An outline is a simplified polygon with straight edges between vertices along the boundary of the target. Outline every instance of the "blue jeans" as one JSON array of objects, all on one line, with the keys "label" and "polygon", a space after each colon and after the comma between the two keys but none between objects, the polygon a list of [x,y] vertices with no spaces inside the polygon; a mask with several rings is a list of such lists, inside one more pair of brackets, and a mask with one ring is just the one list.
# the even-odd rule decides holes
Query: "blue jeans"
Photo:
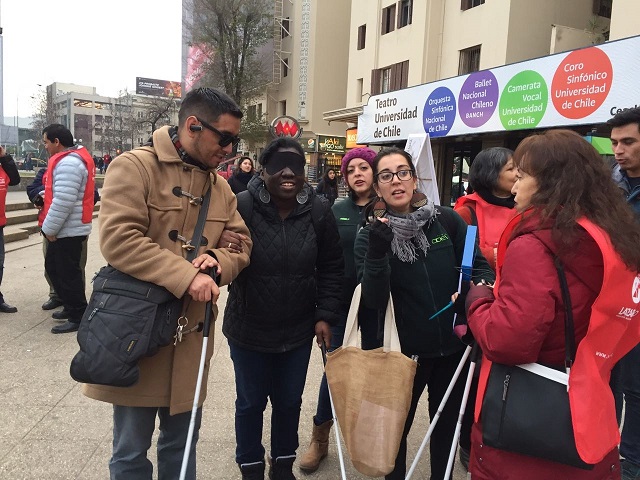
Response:
[{"label": "blue jeans", "polygon": [[634,464],[640,467],[640,345],[636,345],[619,363],[620,367],[620,379],[625,402],[624,423],[621,435],[620,454],[624,457],[626,461]]},{"label": "blue jeans", "polygon": [[[179,477],[192,411],[171,416],[167,407],[130,407],[114,405],[113,454],[109,462],[110,480],[152,480],[153,467],[147,456],[147,452],[151,445],[157,415],[160,420],[160,432],[157,445],[158,480],[175,480]],[[196,480],[196,449],[201,421],[202,409],[198,408],[186,475],[189,480]]]},{"label": "blue jeans", "polygon": [[236,408],[235,419],[236,441],[236,463],[243,464],[258,462],[264,460],[265,450],[262,444],[263,416],[268,397],[272,405],[271,428],[271,450],[270,454],[272,458],[294,456],[298,445],[298,429],[302,397],[309,362],[312,343],[310,338],[308,343],[289,351],[280,353],[267,353],[245,349],[229,341],[231,358],[234,365],[236,388]]}]

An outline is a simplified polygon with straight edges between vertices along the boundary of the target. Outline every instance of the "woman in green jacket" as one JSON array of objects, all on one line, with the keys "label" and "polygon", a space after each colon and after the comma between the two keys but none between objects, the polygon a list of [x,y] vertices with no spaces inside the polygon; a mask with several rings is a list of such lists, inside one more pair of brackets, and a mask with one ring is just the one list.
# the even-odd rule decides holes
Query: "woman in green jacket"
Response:
[{"label": "woman in green jacket", "polygon": [[[412,401],[395,467],[386,479],[404,479],[406,470],[406,438],[412,424],[418,402],[426,386],[429,394],[429,418],[433,418],[467,346],[453,332],[454,312],[464,316],[464,302],[458,301],[455,307],[434,315],[449,303],[453,292],[458,290],[459,274],[465,241],[467,225],[461,217],[450,208],[436,206],[417,190],[416,170],[408,153],[397,148],[390,148],[380,152],[373,161],[374,185],[378,198],[372,209],[374,221],[358,232],[354,248],[356,268],[362,286],[363,302],[368,308],[385,309],[390,293],[393,298],[397,325],[402,351],[406,356],[418,356],[418,364],[413,387]],[[461,374],[433,432],[430,443],[431,478],[440,480],[444,477],[467,374]],[[476,283],[483,279],[493,284],[494,275],[485,258],[477,249],[473,267],[473,279]]]},{"label": "woman in green jacket", "polygon": [[[349,196],[333,205],[332,210],[337,222],[344,259],[344,282],[342,292],[342,321],[332,328],[331,350],[338,347],[342,344],[348,311],[357,282],[353,251],[356,235],[362,224],[364,208],[375,195],[373,188],[373,176],[372,163],[377,153],[366,146],[350,150],[342,159],[341,173],[349,189]],[[307,450],[300,458],[298,465],[300,469],[308,473],[317,470],[321,461],[328,455],[328,439],[333,421],[326,379],[324,374],[319,391],[317,410],[313,420],[313,429],[310,444]],[[377,312],[363,307],[359,311],[358,319],[362,335],[362,347],[367,350],[380,346],[377,337]]]}]

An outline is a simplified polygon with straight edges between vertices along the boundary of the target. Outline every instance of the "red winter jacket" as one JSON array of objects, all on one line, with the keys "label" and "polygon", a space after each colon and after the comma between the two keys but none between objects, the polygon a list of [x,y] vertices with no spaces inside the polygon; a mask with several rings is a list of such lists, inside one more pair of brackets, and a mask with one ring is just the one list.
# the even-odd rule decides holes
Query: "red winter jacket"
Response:
[{"label": "red winter jacket", "polygon": [[[509,243],[503,260],[500,264],[499,295],[476,299],[469,307],[468,323],[487,360],[511,365],[534,362],[563,367],[565,354],[564,329],[564,310],[559,280],[552,253],[558,250],[551,238],[551,229],[538,229],[536,220],[530,219]],[[481,423],[476,422],[473,427],[470,469],[474,480],[616,480],[620,477],[617,447],[590,471],[491,448],[482,443]],[[568,283],[573,310],[576,345],[582,340],[588,328],[592,305],[601,288],[603,276],[603,262],[599,247],[584,231],[569,254],[561,257]],[[468,294],[472,297],[478,293],[473,291]]]}]

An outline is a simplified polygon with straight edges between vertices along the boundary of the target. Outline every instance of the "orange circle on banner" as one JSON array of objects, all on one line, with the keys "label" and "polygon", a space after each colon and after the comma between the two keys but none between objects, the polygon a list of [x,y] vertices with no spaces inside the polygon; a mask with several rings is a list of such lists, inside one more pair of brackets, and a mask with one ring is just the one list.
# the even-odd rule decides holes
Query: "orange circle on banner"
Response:
[{"label": "orange circle on banner", "polygon": [[592,47],[571,52],[558,67],[554,76],[551,87],[552,102],[556,109],[562,116],[572,119],[581,119],[593,113],[602,105],[610,90],[613,79],[613,68],[609,58],[600,48]]}]

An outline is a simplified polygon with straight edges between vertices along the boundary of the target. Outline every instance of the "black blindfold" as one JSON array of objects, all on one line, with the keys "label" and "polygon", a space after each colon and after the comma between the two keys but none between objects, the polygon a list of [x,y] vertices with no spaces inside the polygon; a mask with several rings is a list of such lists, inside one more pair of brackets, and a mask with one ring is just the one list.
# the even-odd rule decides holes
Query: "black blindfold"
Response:
[{"label": "black blindfold", "polygon": [[296,176],[300,176],[304,175],[304,167],[306,163],[305,158],[294,152],[276,152],[269,159],[265,166],[266,171],[269,175],[273,175],[288,167]]}]

